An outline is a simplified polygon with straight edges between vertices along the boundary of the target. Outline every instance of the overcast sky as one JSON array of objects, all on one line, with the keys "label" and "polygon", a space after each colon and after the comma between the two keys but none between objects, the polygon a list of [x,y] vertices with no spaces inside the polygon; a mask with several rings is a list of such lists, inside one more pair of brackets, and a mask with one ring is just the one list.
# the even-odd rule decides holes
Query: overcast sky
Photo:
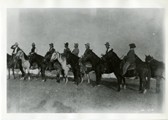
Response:
[{"label": "overcast sky", "polygon": [[100,56],[100,54],[105,53],[105,42],[109,42],[114,50],[118,55],[120,57],[127,54],[129,47],[129,43],[135,43],[137,47],[135,51],[138,56],[144,60],[145,54],[149,54],[153,56],[159,60],[163,60],[163,56],[164,34],[163,30],[164,22],[164,9],[113,9],[115,8],[110,9],[46,9],[8,9],[7,20],[7,52],[10,53],[13,51],[10,48],[13,43],[18,42],[20,47],[28,54],[30,51],[32,42],[35,42],[39,54],[44,55],[48,51],[49,47],[49,43],[53,43],[56,50],[60,52],[63,52],[65,42],[69,42],[71,51],[75,42],[79,43],[80,55],[84,53],[85,48],[84,44],[88,42],[91,44],[91,48],[94,52]]}]

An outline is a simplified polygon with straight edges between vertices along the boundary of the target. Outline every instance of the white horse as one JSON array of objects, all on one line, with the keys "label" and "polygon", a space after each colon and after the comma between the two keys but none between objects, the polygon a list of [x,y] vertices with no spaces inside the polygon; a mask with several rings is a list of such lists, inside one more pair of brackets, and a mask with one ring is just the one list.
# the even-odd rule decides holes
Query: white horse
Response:
[{"label": "white horse", "polygon": [[25,57],[25,53],[21,50],[19,50],[16,55],[16,58],[17,56],[20,60],[21,59],[23,69],[26,74],[25,76],[20,79],[25,79],[26,76],[28,76],[28,80],[30,80],[30,71],[29,73],[30,69],[30,64],[29,60],[26,60]]},{"label": "white horse", "polygon": [[59,61],[61,65],[63,70],[64,70],[63,73],[63,77],[65,80],[65,84],[67,84],[68,80],[68,73],[70,69],[70,67],[71,66],[67,65],[67,61],[65,56],[64,56],[58,52],[54,52],[51,57],[50,61],[53,62],[51,61],[58,60]]}]

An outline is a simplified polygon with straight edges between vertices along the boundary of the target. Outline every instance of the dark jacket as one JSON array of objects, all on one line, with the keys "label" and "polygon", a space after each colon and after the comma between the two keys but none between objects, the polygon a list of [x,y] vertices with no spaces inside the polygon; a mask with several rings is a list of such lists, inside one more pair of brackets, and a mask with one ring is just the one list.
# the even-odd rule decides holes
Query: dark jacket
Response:
[{"label": "dark jacket", "polygon": [[13,50],[12,54],[16,54],[14,53],[15,51],[15,49],[17,49],[16,53],[20,50],[22,50],[18,47],[15,47],[15,45],[13,45],[12,44],[11,49],[13,49]]},{"label": "dark jacket", "polygon": [[32,47],[30,54],[31,52],[31,54],[36,53],[36,47]]},{"label": "dark jacket", "polygon": [[128,52],[126,57],[126,61],[130,63],[135,63],[135,54],[134,50],[129,50],[129,52]]},{"label": "dark jacket", "polygon": [[79,52],[79,50],[80,49],[76,48],[71,52],[75,55],[78,56]]},{"label": "dark jacket", "polygon": [[63,55],[67,56],[67,53],[70,52],[71,52],[69,48],[65,48],[63,54]]},{"label": "dark jacket", "polygon": [[84,55],[85,57],[85,54],[88,54],[86,53],[92,49],[89,48],[85,50]]},{"label": "dark jacket", "polygon": [[50,48],[48,52],[47,51],[46,55],[52,54],[56,51],[55,50],[54,48]]}]

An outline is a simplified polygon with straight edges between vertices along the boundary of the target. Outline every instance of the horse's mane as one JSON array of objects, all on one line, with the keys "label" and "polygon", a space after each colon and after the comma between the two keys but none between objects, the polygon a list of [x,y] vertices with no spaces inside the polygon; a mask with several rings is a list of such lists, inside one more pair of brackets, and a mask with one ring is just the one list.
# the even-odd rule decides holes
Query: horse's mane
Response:
[{"label": "horse's mane", "polygon": [[44,58],[42,55],[35,53],[33,53],[39,57]]},{"label": "horse's mane", "polygon": [[138,57],[135,53],[135,57],[138,62],[144,62]]},{"label": "horse's mane", "polygon": [[91,49],[90,52],[94,54],[94,56],[98,58],[99,59],[101,58],[97,56],[99,55],[96,55]]},{"label": "horse's mane", "polygon": [[107,55],[112,54],[113,57],[111,57],[117,61],[121,61],[121,60],[118,56],[113,50],[112,48],[108,53],[104,55],[104,57],[109,56]]},{"label": "horse's mane", "polygon": [[21,50],[23,53],[25,59],[28,60],[29,58],[28,57],[23,50]]},{"label": "horse's mane", "polygon": [[68,52],[68,54],[69,54],[75,58],[75,59],[79,59],[81,58],[75,55],[71,52]]},{"label": "horse's mane", "polygon": [[10,61],[12,58],[12,56],[7,53],[7,61]]}]

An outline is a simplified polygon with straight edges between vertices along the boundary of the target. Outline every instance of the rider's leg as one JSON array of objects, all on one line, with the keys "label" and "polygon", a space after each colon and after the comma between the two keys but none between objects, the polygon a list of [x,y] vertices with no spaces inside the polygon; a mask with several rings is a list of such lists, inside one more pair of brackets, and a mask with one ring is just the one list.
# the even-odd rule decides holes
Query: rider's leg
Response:
[{"label": "rider's leg", "polygon": [[122,75],[125,75],[130,65],[130,63],[128,62],[126,62],[123,67],[123,71]]}]

